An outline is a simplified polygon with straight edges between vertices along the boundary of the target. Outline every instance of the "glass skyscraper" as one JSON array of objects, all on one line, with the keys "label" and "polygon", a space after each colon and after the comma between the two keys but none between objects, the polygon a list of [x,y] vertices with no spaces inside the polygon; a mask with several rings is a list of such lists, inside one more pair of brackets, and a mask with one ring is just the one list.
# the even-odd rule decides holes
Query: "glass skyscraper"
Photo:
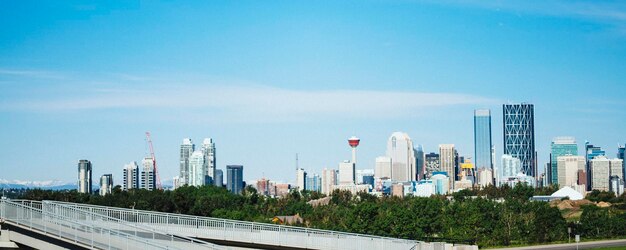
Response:
[{"label": "glass skyscraper", "polygon": [[238,194],[242,192],[244,187],[243,180],[243,166],[239,165],[227,165],[227,189],[232,193]]},{"label": "glass skyscraper", "polygon": [[626,144],[623,146],[618,146],[618,151],[617,155],[618,159],[622,159],[623,160],[623,164],[622,168],[623,172],[623,176],[626,176],[626,158],[625,160],[626,154]]},{"label": "glass skyscraper", "polygon": [[550,167],[549,173],[546,173],[549,175],[550,181],[553,184],[558,183],[558,177],[559,175],[557,165],[557,161],[559,156],[564,156],[568,155],[577,156],[578,154],[578,148],[574,137],[557,137],[553,139],[551,144]]},{"label": "glass skyscraper", "polygon": [[534,105],[532,104],[520,103],[522,104],[503,104],[503,136],[504,154],[509,155],[518,159],[521,161],[521,171],[528,176],[537,178],[535,154],[534,117]]},{"label": "glass skyscraper", "polygon": [[475,166],[477,169],[481,168],[492,169],[493,167],[492,157],[491,153],[492,147],[491,120],[491,113],[489,109],[480,109],[474,111],[474,141],[475,157],[474,155]]}]

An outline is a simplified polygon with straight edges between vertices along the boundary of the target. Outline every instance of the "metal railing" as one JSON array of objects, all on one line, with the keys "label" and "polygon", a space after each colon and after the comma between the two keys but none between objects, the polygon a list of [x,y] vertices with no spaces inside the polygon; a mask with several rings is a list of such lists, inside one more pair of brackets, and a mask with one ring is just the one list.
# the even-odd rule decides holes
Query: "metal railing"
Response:
[{"label": "metal railing", "polygon": [[86,211],[92,214],[98,214],[135,224],[141,227],[149,227],[153,229],[163,231],[169,234],[208,239],[288,247],[312,249],[409,249],[414,247],[418,241],[400,239],[376,236],[288,226],[213,218],[130,209],[51,201],[44,201],[47,203],[62,204],[69,207]]},{"label": "metal railing", "polygon": [[181,235],[169,234],[154,228],[141,225],[105,215],[81,208],[71,203],[64,203],[48,201],[42,201],[42,209],[46,212],[53,213],[70,219],[70,220],[83,222],[115,229],[126,232],[132,235],[157,242],[161,245],[165,246],[171,249],[226,249],[226,248],[215,244]]},{"label": "metal railing", "polygon": [[42,210],[42,203],[34,201],[15,201],[3,199],[0,202],[0,217],[4,223],[8,222],[43,234],[61,239],[83,247],[95,249],[172,249],[149,240],[122,231],[95,225],[92,223],[82,223],[57,214]]}]

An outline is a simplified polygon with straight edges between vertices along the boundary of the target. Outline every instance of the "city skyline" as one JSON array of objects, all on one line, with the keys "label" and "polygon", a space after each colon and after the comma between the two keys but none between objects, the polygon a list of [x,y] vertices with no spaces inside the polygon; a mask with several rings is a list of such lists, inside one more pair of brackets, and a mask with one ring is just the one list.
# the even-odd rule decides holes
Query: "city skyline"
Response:
[{"label": "city skyline", "polygon": [[[593,6],[597,12],[588,12],[588,4],[523,3],[427,2],[363,2],[356,5],[351,2],[324,2],[311,9],[307,4],[285,2],[240,4],[194,3],[182,7],[167,3],[114,3],[93,5],[0,3],[0,148],[0,180],[63,180],[75,183],[77,160],[86,159],[93,163],[93,175],[111,174],[119,183],[124,165],[148,156],[143,133],[151,131],[161,181],[168,181],[180,172],[180,143],[183,138],[213,138],[217,149],[217,168],[226,172],[226,165],[244,165],[246,181],[266,177],[293,183],[296,152],[299,156],[299,165],[312,175],[352,157],[344,141],[354,134],[360,138],[357,169],[375,169],[375,158],[384,155],[388,136],[395,131],[407,132],[415,145],[423,145],[424,153],[437,152],[439,144],[454,144],[460,156],[474,156],[473,110],[490,108],[496,165],[503,153],[501,104],[526,102],[534,105],[535,143],[539,173],[549,161],[552,137],[575,136],[581,152],[586,141],[605,150],[608,157],[615,158],[618,144],[626,143],[623,131],[626,84],[626,49],[623,16],[605,13],[626,13],[625,4],[604,2]],[[182,12],[189,19],[179,19]]]}]

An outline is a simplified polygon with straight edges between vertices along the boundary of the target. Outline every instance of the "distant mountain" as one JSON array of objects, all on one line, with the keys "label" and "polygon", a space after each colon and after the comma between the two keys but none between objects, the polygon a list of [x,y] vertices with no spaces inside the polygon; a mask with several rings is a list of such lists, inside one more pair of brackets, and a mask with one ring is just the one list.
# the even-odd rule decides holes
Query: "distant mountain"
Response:
[{"label": "distant mountain", "polygon": [[77,185],[76,183],[57,180],[39,181],[32,181],[10,180],[0,179],[0,188],[28,189],[34,189],[36,188],[48,190],[67,190],[76,189]]}]

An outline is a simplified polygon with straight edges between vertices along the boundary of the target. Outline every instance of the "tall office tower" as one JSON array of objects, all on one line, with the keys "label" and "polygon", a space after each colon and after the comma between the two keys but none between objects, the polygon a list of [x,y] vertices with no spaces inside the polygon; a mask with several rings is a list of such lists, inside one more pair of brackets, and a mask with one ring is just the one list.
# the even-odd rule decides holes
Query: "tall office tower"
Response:
[{"label": "tall office tower", "polygon": [[606,156],[600,155],[590,160],[590,170],[588,173],[590,181],[589,185],[591,190],[609,191],[610,166],[610,160]]},{"label": "tall office tower", "polygon": [[306,188],[305,189],[309,191],[321,192],[321,178],[318,174],[314,174],[314,175],[307,177],[306,186]]},{"label": "tall office tower", "polygon": [[380,156],[375,159],[375,176],[380,179],[383,178],[391,178],[392,174],[392,165],[391,158],[386,156]]},{"label": "tall office tower", "polygon": [[418,181],[424,179],[425,169],[425,161],[424,163],[425,157],[424,151],[422,145],[418,145],[416,149],[415,148],[416,166],[416,170],[417,168],[416,175],[416,180]]},{"label": "tall office tower", "polygon": [[558,174],[558,178],[556,182],[551,183],[558,184],[560,187],[571,186],[569,187],[578,185],[578,171],[580,170],[585,171],[585,160],[583,156],[571,155],[557,157],[557,161],[556,166]]},{"label": "tall office tower", "polygon": [[179,176],[175,176],[174,178],[173,176],[172,182],[173,180],[172,189],[174,190],[180,187],[180,178]]},{"label": "tall office tower", "polygon": [[345,161],[340,163],[339,164],[339,184],[343,185],[344,184],[355,184],[355,176],[356,176],[354,163],[353,163],[349,161]]},{"label": "tall office tower", "polygon": [[521,160],[517,158],[510,155],[503,155],[502,158],[501,168],[500,175],[500,181],[502,181],[506,178],[515,176],[519,173],[523,171],[522,169],[522,165]]},{"label": "tall office tower", "polygon": [[195,145],[193,144],[191,139],[187,138],[185,138],[182,143],[180,149],[180,182],[181,186],[184,185],[189,185],[189,159],[194,151],[195,151]]},{"label": "tall office tower", "polygon": [[337,179],[338,172],[334,169],[330,169],[324,168],[322,172],[322,177],[321,182],[322,188],[321,186],[322,192],[326,195],[327,195],[331,194],[334,188],[333,186],[338,184]]},{"label": "tall office tower", "polygon": [[205,167],[204,162],[205,162],[204,155],[202,151],[194,151],[189,159],[188,177],[187,178],[189,186],[202,186],[207,184],[207,178],[206,173],[207,171],[203,168]]},{"label": "tall office tower", "polygon": [[239,165],[227,165],[227,189],[232,193],[238,194],[242,192],[244,187],[243,178],[243,166]]},{"label": "tall office tower", "polygon": [[100,187],[99,192],[100,196],[104,196],[112,193],[113,183],[113,178],[112,174],[105,174],[101,176],[100,181]]},{"label": "tall office tower", "polygon": [[623,164],[622,168],[623,172],[623,176],[626,176],[626,145],[622,146],[619,146],[618,144],[618,149],[617,158],[623,160]]},{"label": "tall office tower", "polygon": [[522,103],[520,104],[503,104],[503,128],[504,154],[512,156],[519,159],[521,162],[522,171],[525,175],[537,178],[538,172],[536,170],[534,124],[534,106],[531,104]]},{"label": "tall office tower", "polygon": [[143,167],[141,175],[141,187],[142,189],[151,190],[155,190],[156,188],[156,175],[154,167],[154,159],[151,157],[145,157],[142,161],[142,167]]},{"label": "tall office tower", "polygon": [[86,160],[79,160],[78,167],[78,186],[77,191],[80,193],[84,193],[91,194],[92,192],[92,164],[90,161]]},{"label": "tall office tower", "polygon": [[476,169],[480,169],[483,168],[493,170],[492,152],[493,146],[492,140],[491,125],[491,113],[489,109],[479,109],[474,111],[474,161]]},{"label": "tall office tower", "polygon": [[270,195],[270,181],[264,178],[257,180],[256,185],[256,189],[258,194],[263,195]]},{"label": "tall office tower", "polygon": [[219,187],[223,187],[223,171],[220,169],[216,169],[215,174],[214,185],[218,186]]},{"label": "tall office tower", "polygon": [[492,146],[491,152],[492,164],[493,164],[492,169],[493,170],[492,173],[494,180],[494,182],[497,175],[497,169],[496,157],[495,146]]},{"label": "tall office tower", "polygon": [[620,180],[624,180],[623,165],[623,160],[621,159],[616,159],[611,159],[610,162],[610,176],[615,176],[619,177]]},{"label": "tall office tower", "polygon": [[592,179],[591,172],[591,160],[598,156],[606,156],[605,151],[600,147],[596,147],[591,144],[587,141],[585,143],[585,157],[586,161],[587,181],[587,186],[588,184],[587,190],[591,190],[591,177]]},{"label": "tall office tower", "polygon": [[435,172],[439,172],[441,171],[440,164],[440,155],[436,153],[432,152],[430,153],[425,155],[425,176],[427,179],[432,177],[433,173]]},{"label": "tall office tower", "polygon": [[457,158],[456,152],[454,144],[439,144],[440,165],[440,169],[442,172],[446,172],[449,177],[449,186],[452,191],[454,188],[454,183],[455,177],[452,175],[455,175]]},{"label": "tall office tower", "polygon": [[560,180],[560,175],[558,166],[558,157],[570,155],[574,156],[578,156],[578,148],[574,137],[555,137],[551,143],[550,166],[550,170],[548,173],[550,183],[559,183],[562,187],[564,186]]},{"label": "tall office tower", "polygon": [[206,138],[203,140],[202,151],[204,155],[204,168],[206,171],[205,175],[209,177],[210,183],[214,183],[213,182],[215,178],[216,162],[216,153],[215,144],[212,139],[213,138]]},{"label": "tall office tower", "polygon": [[388,141],[386,156],[390,157],[392,164],[391,179],[394,181],[414,181],[416,176],[416,159],[412,141],[406,133],[402,132],[393,132]]},{"label": "tall office tower", "polygon": [[123,174],[123,182],[122,187],[124,191],[126,191],[130,189],[138,189],[140,185],[139,184],[139,178],[140,174],[139,172],[139,168],[136,162],[133,161],[128,164],[127,163],[124,167]]},{"label": "tall office tower", "polygon": [[361,169],[355,171],[355,183],[358,184],[363,184],[364,182],[364,176],[372,176],[375,174],[375,170],[373,169]]},{"label": "tall office tower", "polygon": [[299,192],[305,190],[306,186],[306,179],[307,175],[306,171],[302,168],[298,168],[297,170],[296,177],[296,184]]},{"label": "tall office tower", "polygon": [[455,170],[454,174],[455,178],[455,181],[459,181],[460,179],[461,168],[461,164],[465,161],[465,157],[461,156],[458,155],[458,151],[455,150],[455,165],[454,170]]}]

